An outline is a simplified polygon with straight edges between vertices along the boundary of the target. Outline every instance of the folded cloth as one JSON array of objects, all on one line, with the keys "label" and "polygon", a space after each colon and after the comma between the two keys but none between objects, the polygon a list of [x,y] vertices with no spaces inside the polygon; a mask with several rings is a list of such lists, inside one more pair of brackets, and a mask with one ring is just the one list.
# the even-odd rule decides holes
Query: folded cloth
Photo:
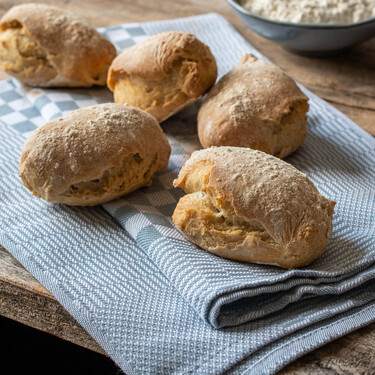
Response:
[{"label": "folded cloth", "polygon": [[[286,160],[310,176],[323,195],[336,201],[332,238],[325,253],[310,266],[295,270],[285,270],[271,266],[245,264],[219,258],[193,246],[173,227],[170,217],[182,191],[172,188],[172,181],[191,151],[199,146],[196,134],[196,106],[191,106],[162,125],[172,145],[172,155],[168,169],[158,174],[152,185],[104,206],[107,213],[101,207],[81,208],[47,203],[30,195],[17,176],[21,148],[26,136],[36,127],[53,118],[77,108],[111,100],[111,94],[105,89],[47,90],[24,88],[14,80],[0,82],[0,223],[0,243],[14,255],[64,306],[118,364],[128,374],[206,373],[255,374],[271,374],[302,354],[333,339],[375,320],[375,191],[375,140],[342,114],[304,88],[304,92],[310,97],[308,128],[309,133],[303,147]],[[231,69],[245,53],[250,52],[262,58],[221,16],[211,14],[187,19],[116,26],[100,30],[121,50],[153,34],[168,30],[189,31],[209,45],[217,60],[220,76]]]}]

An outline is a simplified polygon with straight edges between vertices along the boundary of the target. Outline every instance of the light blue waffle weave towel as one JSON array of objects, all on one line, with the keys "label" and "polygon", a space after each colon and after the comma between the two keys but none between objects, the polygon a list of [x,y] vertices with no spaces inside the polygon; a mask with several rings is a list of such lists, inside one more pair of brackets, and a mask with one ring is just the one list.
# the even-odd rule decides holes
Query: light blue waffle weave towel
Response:
[{"label": "light blue waffle weave towel", "polygon": [[[310,177],[323,195],[336,201],[333,233],[326,252],[310,266],[295,270],[285,270],[270,266],[244,264],[219,258],[189,244],[173,226],[170,217],[182,192],[172,188],[172,182],[190,151],[193,144],[197,145],[196,126],[197,105],[192,106],[162,124],[173,148],[168,169],[158,174],[152,185],[114,202],[96,208],[77,208],[47,203],[32,196],[22,185],[18,175],[18,166],[23,142],[32,130],[49,120],[75,109],[112,100],[111,93],[105,89],[46,90],[23,88],[15,80],[0,82],[0,243],[16,257],[60,302],[93,337],[127,374],[271,374],[299,356],[323,344],[375,320],[375,141],[349,119],[307,90],[302,88],[310,98],[307,138],[303,146],[287,160]],[[244,53],[252,53],[262,58],[221,16],[210,14],[202,16],[168,21],[126,25],[101,29],[120,51],[154,34],[168,30],[190,31],[209,46],[217,60],[220,77],[236,65]]]}]

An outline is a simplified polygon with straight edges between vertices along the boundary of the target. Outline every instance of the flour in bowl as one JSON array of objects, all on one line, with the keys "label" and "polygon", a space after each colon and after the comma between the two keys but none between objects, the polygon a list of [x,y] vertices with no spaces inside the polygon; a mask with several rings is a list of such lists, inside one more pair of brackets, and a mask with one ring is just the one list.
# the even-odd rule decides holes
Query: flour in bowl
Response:
[{"label": "flour in bowl", "polygon": [[342,24],[353,23],[375,17],[375,0],[241,0],[241,5],[252,12],[266,18],[280,21],[297,23],[318,24]]}]

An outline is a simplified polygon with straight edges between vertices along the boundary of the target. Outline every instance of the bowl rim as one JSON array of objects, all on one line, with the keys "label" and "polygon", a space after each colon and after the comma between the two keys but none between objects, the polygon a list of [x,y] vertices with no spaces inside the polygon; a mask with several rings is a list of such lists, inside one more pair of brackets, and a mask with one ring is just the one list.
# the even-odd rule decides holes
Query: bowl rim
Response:
[{"label": "bowl rim", "polygon": [[226,0],[234,9],[247,16],[261,20],[261,21],[282,26],[286,26],[298,28],[323,29],[347,29],[368,24],[375,22],[375,17],[370,18],[368,19],[353,23],[339,24],[323,24],[297,23],[282,21],[275,20],[261,16],[250,11],[238,3],[239,0]]}]

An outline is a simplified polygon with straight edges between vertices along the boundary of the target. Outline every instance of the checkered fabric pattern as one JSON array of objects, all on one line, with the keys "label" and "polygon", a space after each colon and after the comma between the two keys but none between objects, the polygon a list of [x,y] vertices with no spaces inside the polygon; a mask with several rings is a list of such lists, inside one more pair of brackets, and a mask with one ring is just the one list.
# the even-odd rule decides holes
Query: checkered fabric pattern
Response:
[{"label": "checkered fabric pattern", "polygon": [[[199,103],[188,108],[162,124],[172,146],[172,153],[168,169],[157,174],[152,185],[102,207],[80,208],[47,203],[30,195],[20,182],[17,172],[22,145],[27,135],[46,121],[78,108],[113,100],[107,89],[53,89],[47,90],[24,88],[14,80],[0,82],[0,241],[64,306],[98,342],[127,374],[214,374],[272,374],[298,356],[333,339],[375,320],[375,190],[375,142],[371,137],[342,114],[302,87],[310,99],[308,127],[309,133],[303,147],[286,160],[310,176],[323,195],[337,201],[332,238],[324,255],[308,267],[296,270],[285,270],[270,266],[243,264],[219,258],[195,247],[185,240],[172,224],[170,217],[182,192],[172,188],[172,182],[191,151],[199,147],[196,134],[196,117]],[[220,76],[231,69],[247,51],[261,57],[221,16],[211,14],[179,20],[117,26],[101,30],[121,51],[151,35],[167,30],[190,31],[210,46],[217,60]]]}]

